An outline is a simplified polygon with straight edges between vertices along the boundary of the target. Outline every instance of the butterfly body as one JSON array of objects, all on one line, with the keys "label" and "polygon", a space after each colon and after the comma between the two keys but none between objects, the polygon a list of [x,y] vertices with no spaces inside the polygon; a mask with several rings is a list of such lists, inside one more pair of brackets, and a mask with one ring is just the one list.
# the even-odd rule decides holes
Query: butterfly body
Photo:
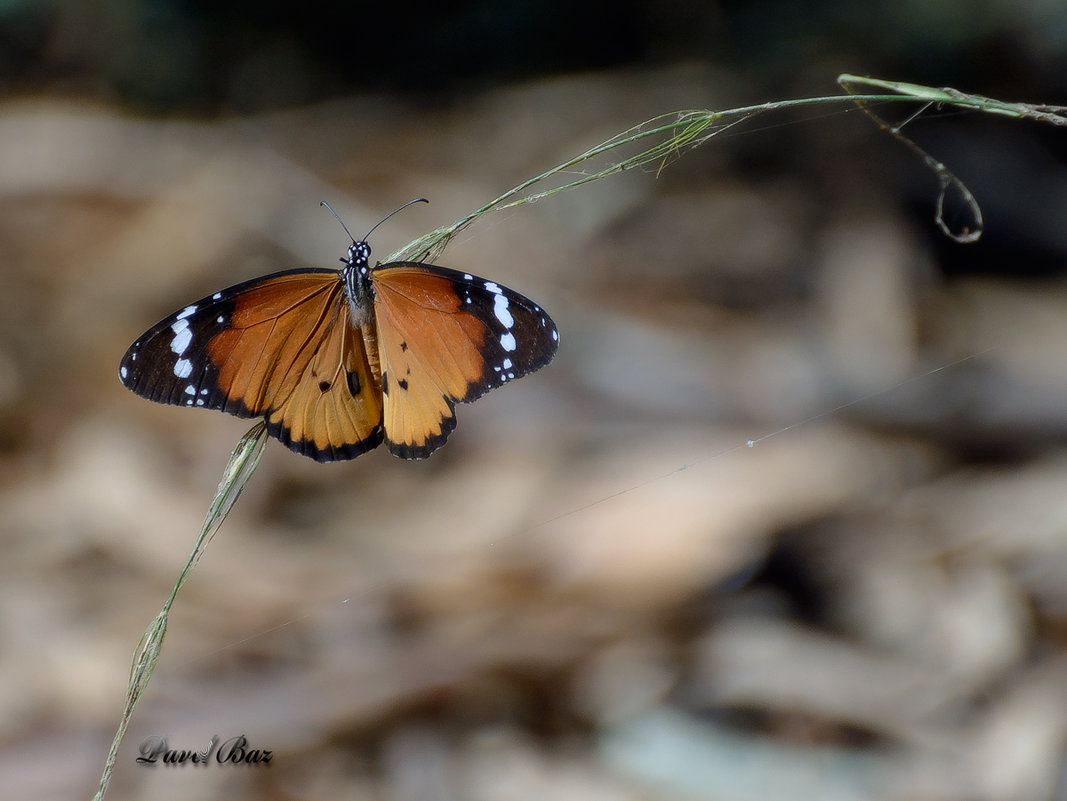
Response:
[{"label": "butterfly body", "polygon": [[418,262],[394,262],[371,268],[369,245],[354,241],[340,271],[318,268],[288,270],[238,284],[188,306],[149,329],[128,350],[120,365],[120,379],[133,392],[160,403],[215,409],[241,417],[265,417],[270,434],[291,449],[322,462],[351,459],[385,442],[390,452],[403,458],[425,458],[443,443],[455,427],[454,407],[546,365],[558,349],[558,332],[550,317],[535,302],[494,282],[435,265]]}]

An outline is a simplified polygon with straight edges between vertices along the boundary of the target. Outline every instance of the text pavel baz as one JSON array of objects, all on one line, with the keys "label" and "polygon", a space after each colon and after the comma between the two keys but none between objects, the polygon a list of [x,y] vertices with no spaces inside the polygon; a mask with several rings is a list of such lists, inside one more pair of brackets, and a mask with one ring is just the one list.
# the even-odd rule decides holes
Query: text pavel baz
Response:
[{"label": "text pavel baz", "polygon": [[258,764],[270,764],[272,757],[271,750],[250,747],[247,738],[243,734],[221,741],[218,735],[213,736],[205,749],[200,750],[171,749],[165,736],[152,736],[142,742],[139,749],[140,755],[136,761],[143,764],[187,765],[207,765],[211,760],[221,765]]}]

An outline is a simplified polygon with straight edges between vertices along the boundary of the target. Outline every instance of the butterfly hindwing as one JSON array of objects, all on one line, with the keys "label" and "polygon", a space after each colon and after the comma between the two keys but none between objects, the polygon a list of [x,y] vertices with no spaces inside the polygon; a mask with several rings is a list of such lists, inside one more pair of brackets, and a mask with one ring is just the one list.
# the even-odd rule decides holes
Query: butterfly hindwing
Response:
[{"label": "butterfly hindwing", "polygon": [[346,304],[335,303],[330,314],[314,337],[317,349],[303,369],[284,402],[266,414],[270,433],[293,450],[323,462],[351,459],[377,446],[382,440],[382,410],[380,390],[360,331],[351,325]]},{"label": "butterfly hindwing", "polygon": [[558,332],[551,318],[533,301],[491,281],[441,267],[412,262],[396,262],[377,268],[373,275],[382,376],[385,440],[391,453],[406,458],[423,458],[442,445],[455,426],[454,403],[471,401],[493,389],[542,367],[552,359],[558,346]]},{"label": "butterfly hindwing", "polygon": [[266,417],[271,433],[291,449],[321,461],[353,458],[381,442],[381,412],[377,384],[362,337],[350,324],[343,285],[334,270],[306,269],[285,271],[237,285],[190,305],[160,322],[135,342],[121,361],[120,379],[132,391],[157,402],[217,409],[241,417]]}]

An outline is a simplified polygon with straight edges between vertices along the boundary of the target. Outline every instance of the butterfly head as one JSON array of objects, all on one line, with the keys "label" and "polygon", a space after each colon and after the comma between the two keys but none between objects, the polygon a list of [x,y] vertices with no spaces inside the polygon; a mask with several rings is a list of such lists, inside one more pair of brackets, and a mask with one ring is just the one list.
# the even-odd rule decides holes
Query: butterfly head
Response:
[{"label": "butterfly head", "polygon": [[348,270],[363,276],[367,275],[369,271],[369,258],[372,250],[366,241],[355,241],[348,247],[347,258],[342,260],[347,266]]}]

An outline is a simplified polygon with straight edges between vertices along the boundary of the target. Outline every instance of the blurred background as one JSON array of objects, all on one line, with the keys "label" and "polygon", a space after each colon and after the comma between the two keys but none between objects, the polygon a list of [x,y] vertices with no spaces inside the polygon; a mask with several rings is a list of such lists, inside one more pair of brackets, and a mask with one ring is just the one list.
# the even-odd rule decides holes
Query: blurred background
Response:
[{"label": "blurred background", "polygon": [[[552,366],[459,412],[450,443],[426,462],[400,462],[381,449],[347,464],[317,465],[270,441],[258,472],[177,600],[161,659],[120,752],[109,798],[676,801],[691,799],[1041,799],[1067,796],[1067,365],[1067,177],[1064,132],[1045,125],[932,108],[904,129],[975,192],[987,226],[977,245],[955,245],[934,226],[935,176],[859,112],[828,106],[749,121],[656,171],[634,171],[480,221],[451,243],[439,262],[500,281],[539,301],[559,323],[563,347]],[[430,197],[377,229],[371,243],[380,257],[532,176],[657,113],[838,93],[835,76],[848,71],[1038,103],[1067,104],[1067,16],[1056,2],[546,2],[430,4],[0,1],[0,744],[0,780],[11,798],[90,798],[121,711],[132,652],[183,566],[229,453],[249,422],[147,403],[118,384],[117,361],[136,336],[166,314],[223,287],[276,269],[335,264],[349,242],[319,201],[328,199],[357,234],[412,197]],[[270,766],[146,767],[135,762],[141,743],[163,735],[173,749],[203,750],[214,735],[274,752]]]}]

